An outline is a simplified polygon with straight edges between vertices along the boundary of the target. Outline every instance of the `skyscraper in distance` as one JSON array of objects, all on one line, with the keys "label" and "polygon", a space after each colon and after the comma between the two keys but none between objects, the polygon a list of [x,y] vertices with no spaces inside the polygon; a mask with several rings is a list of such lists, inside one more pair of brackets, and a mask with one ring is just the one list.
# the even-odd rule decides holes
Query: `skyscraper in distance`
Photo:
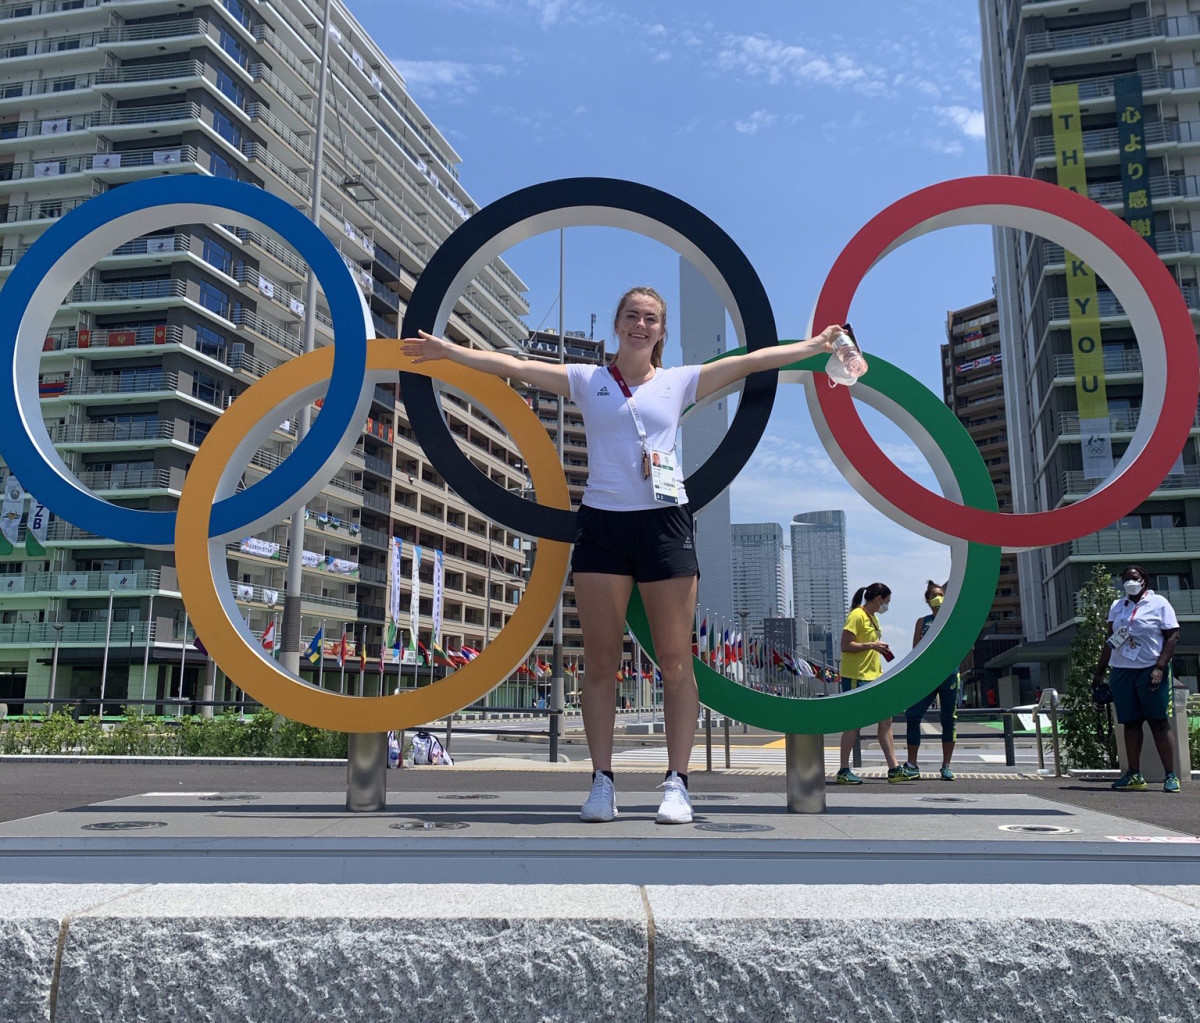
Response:
[{"label": "skyscraper in distance", "polygon": [[846,527],[845,512],[839,509],[801,513],[794,516],[791,523],[793,613],[798,620],[808,623],[811,655],[825,664],[840,664],[839,640],[848,609],[846,554]]}]

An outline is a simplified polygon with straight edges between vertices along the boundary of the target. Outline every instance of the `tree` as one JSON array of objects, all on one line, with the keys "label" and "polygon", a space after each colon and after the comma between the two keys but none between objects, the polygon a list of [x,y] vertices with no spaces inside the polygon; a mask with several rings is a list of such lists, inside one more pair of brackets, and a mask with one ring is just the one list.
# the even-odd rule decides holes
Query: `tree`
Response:
[{"label": "tree", "polygon": [[1097,709],[1092,697],[1092,677],[1106,638],[1108,611],[1117,594],[1112,585],[1110,572],[1104,564],[1097,564],[1078,595],[1078,622],[1074,639],[1070,648],[1068,676],[1062,704],[1065,711],[1064,732],[1065,757],[1068,767],[1085,768],[1118,768],[1116,745],[1107,706]]}]

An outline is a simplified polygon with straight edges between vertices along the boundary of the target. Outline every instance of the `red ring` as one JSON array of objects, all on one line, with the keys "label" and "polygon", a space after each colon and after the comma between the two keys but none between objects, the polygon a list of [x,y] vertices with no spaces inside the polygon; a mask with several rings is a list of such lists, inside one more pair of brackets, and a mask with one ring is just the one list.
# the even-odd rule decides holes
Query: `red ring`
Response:
[{"label": "red ring", "polygon": [[1163,406],[1149,443],[1119,476],[1078,503],[1049,511],[1019,514],[982,511],[953,502],[923,487],[898,469],[879,448],[859,417],[849,387],[815,387],[826,423],[842,452],[869,485],[898,510],[948,536],[1015,549],[1064,543],[1107,526],[1137,506],[1162,482],[1185,443],[1193,424],[1200,381],[1200,357],[1189,311],[1173,278],[1148,244],[1119,219],[1098,204],[1067,189],[1038,180],[1009,176],[976,176],[939,183],[902,198],[869,221],[843,249],[825,281],[814,311],[814,325],[845,321],[857,286],[875,263],[895,244],[937,216],[976,207],[1019,207],[1049,213],[1082,228],[1107,247],[1131,270],[1155,309],[1164,339],[1167,376]]}]

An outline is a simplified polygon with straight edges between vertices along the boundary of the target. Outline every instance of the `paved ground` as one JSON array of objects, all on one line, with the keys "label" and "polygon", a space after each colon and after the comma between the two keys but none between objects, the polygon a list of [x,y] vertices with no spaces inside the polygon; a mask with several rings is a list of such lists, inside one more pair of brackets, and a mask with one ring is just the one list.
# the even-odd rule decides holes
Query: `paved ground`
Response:
[{"label": "paved ground", "polygon": [[[0,762],[0,820],[7,821],[151,791],[202,792],[345,792],[345,767],[338,766],[180,765],[65,763],[18,763]],[[1200,834],[1200,782],[1194,781],[1180,793],[1169,795],[1153,789],[1138,793],[1111,792],[1106,781],[1043,778],[1030,771],[993,768],[990,773],[974,769],[953,784],[932,780],[910,783],[903,790],[934,795],[1027,794],[1195,836]],[[554,765],[491,758],[448,768],[421,768],[388,772],[389,793],[498,792],[537,791],[575,793],[581,800],[590,779],[586,763]],[[693,793],[784,793],[784,776],[776,768],[717,768],[712,774],[693,768],[690,782]],[[618,769],[618,790],[652,792],[662,773],[633,767]],[[860,790],[838,790],[839,799],[900,789],[874,778]]]}]

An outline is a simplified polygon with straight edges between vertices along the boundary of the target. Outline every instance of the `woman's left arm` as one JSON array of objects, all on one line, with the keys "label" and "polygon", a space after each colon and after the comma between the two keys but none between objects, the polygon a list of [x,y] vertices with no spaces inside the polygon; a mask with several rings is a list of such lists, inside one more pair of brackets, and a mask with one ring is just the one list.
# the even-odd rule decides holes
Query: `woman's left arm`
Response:
[{"label": "woman's left arm", "polygon": [[1164,642],[1162,650],[1151,674],[1150,689],[1156,689],[1164,677],[1168,668],[1180,635],[1180,628],[1162,630]]},{"label": "woman's left arm", "polygon": [[756,372],[779,368],[821,352],[833,352],[832,339],[840,327],[834,324],[827,327],[818,335],[810,339],[758,350],[741,355],[728,357],[703,365],[700,369],[697,386],[697,400],[701,400]]}]

